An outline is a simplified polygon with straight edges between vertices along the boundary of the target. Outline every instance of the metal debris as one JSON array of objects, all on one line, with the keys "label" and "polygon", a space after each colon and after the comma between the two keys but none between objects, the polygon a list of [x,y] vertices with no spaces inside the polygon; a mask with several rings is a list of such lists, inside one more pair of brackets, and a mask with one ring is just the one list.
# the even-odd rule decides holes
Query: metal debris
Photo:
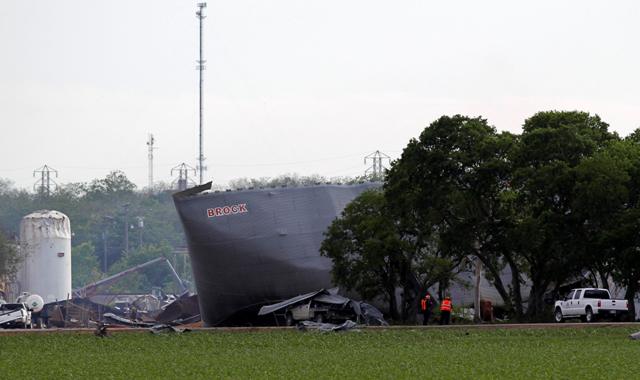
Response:
[{"label": "metal debris", "polygon": [[107,329],[108,325],[105,324],[101,322],[99,322],[96,326],[96,328],[94,332],[94,336],[95,335],[102,338],[107,337],[108,334]]},{"label": "metal debris", "polygon": [[112,313],[105,313],[103,316],[103,320],[111,322],[114,324],[133,327],[151,327],[155,324],[151,323],[143,322],[130,319],[122,317]]},{"label": "metal debris", "polygon": [[159,324],[151,327],[149,329],[153,334],[172,333],[177,333],[190,332],[191,330],[187,328],[180,328],[176,326],[165,324]]},{"label": "metal debris", "polygon": [[350,320],[346,320],[344,323],[340,324],[325,323],[321,323],[310,321],[301,321],[297,326],[298,331],[309,331],[330,332],[353,331],[360,331],[356,329],[357,325],[356,323]]},{"label": "metal debris", "polygon": [[312,320],[318,323],[328,322],[341,323],[351,319],[355,319],[357,323],[362,323],[368,325],[388,325],[380,311],[370,304],[359,301],[353,300],[337,294],[338,290],[337,288],[327,290],[323,289],[294,297],[275,304],[263,306],[258,313],[259,317],[273,312],[277,322],[278,317],[284,318],[287,325],[292,325],[298,321],[305,321]]}]

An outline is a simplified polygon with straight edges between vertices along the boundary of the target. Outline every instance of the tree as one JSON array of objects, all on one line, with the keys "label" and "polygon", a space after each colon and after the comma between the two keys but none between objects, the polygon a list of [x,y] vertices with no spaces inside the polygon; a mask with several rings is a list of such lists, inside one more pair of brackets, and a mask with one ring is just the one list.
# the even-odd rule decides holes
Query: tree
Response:
[{"label": "tree", "polygon": [[[138,254],[146,257],[146,246],[150,245],[168,247],[170,252],[186,246],[181,224],[175,209],[170,191],[158,192],[152,194],[135,191],[135,185],[129,181],[123,172],[115,171],[108,174],[105,178],[93,180],[89,183],[73,183],[61,185],[50,196],[45,198],[24,190],[15,189],[10,181],[0,179],[0,230],[6,231],[9,236],[17,235],[22,217],[36,210],[43,209],[59,210],[69,216],[71,222],[73,254],[73,286],[84,285],[97,279],[98,275],[95,271],[97,259],[101,275],[105,268],[118,264],[111,269],[111,273],[133,262]],[[130,253],[125,258],[131,262],[124,263],[123,254],[125,244],[125,227],[128,233]],[[181,260],[181,273],[188,279],[191,271],[187,260]],[[145,276],[140,284],[142,288],[158,283],[155,277],[150,283]],[[139,218],[143,219],[143,225],[139,223]],[[157,269],[149,268],[152,272]]]},{"label": "tree", "polygon": [[2,231],[0,231],[0,285],[4,279],[10,279],[15,275],[19,262],[20,262],[18,253],[15,245],[6,237]]},{"label": "tree", "polygon": [[4,178],[0,178],[0,194],[6,194],[12,191],[13,189],[13,181]]},{"label": "tree", "polygon": [[518,148],[513,155],[514,169],[512,187],[516,194],[517,223],[514,227],[512,237],[514,247],[532,284],[527,311],[529,319],[542,319],[547,315],[543,301],[545,293],[553,286],[557,289],[564,282],[579,274],[582,269],[583,252],[579,245],[582,220],[574,208],[576,177],[576,169],[582,160],[605,148],[609,143],[617,139],[617,135],[608,132],[608,125],[597,116],[592,116],[584,112],[566,112],[551,111],[538,113],[526,120]]},{"label": "tree", "polygon": [[628,138],[623,141],[612,143],[607,148],[584,160],[576,169],[576,179],[574,210],[580,216],[582,231],[581,245],[584,249],[583,265],[599,275],[602,285],[608,287],[609,276],[626,290],[625,298],[629,301],[630,315],[635,316],[634,300],[640,278],[640,237],[638,233],[640,229],[640,144],[632,138]]},{"label": "tree", "polygon": [[398,301],[395,288],[405,286],[407,269],[408,264],[403,253],[407,246],[397,232],[394,221],[389,216],[383,194],[377,190],[371,190],[363,193],[349,204],[338,219],[334,220],[325,234],[326,238],[321,245],[321,254],[330,258],[333,262],[332,274],[335,283],[344,286],[349,290],[355,290],[364,298],[370,300],[380,296],[387,300],[392,319],[398,319]]},{"label": "tree", "polygon": [[352,184],[360,182],[373,180],[371,176],[341,177],[333,177],[329,178],[316,174],[305,176],[294,173],[281,175],[273,178],[268,177],[254,178],[242,178],[234,179],[229,182],[229,187],[233,189],[258,188],[269,187],[292,186],[304,186],[317,185],[327,183],[339,183]]},{"label": "tree", "polygon": [[[508,159],[515,142],[515,137],[507,133],[498,134],[484,119],[456,115],[442,117],[430,124],[421,134],[418,140],[411,140],[399,160],[395,161],[388,173],[385,188],[386,197],[398,220],[402,233],[412,238],[419,250],[438,251],[440,257],[454,263],[468,263],[468,259],[475,256],[482,262],[488,273],[487,278],[493,283],[509,309],[515,309],[517,315],[520,310],[520,271],[507,241],[511,220],[509,207],[503,207],[503,199],[511,196],[509,186],[511,167]],[[505,264],[512,267],[512,288],[507,287],[502,281],[500,274]],[[439,281],[441,289],[448,287],[448,281]]]},{"label": "tree", "polygon": [[107,194],[123,194],[132,193],[137,186],[127,178],[124,172],[117,170],[110,172],[104,179],[95,179],[85,188],[88,195]]},{"label": "tree", "polygon": [[99,266],[99,263],[95,254],[95,248],[91,242],[85,242],[73,247],[72,254],[72,287],[77,288],[87,285],[100,279],[101,273]]}]

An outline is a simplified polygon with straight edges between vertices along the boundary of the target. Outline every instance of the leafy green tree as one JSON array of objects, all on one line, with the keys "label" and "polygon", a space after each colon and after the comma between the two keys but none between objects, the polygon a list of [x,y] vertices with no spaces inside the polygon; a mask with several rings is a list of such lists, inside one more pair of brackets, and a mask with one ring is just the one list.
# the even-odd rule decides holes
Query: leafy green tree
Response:
[{"label": "leafy green tree", "polygon": [[408,264],[403,251],[407,246],[398,233],[393,220],[388,214],[383,194],[375,189],[363,193],[348,205],[342,213],[330,226],[321,247],[321,254],[330,258],[333,262],[332,273],[335,283],[357,292],[364,298],[370,300],[380,296],[387,300],[392,319],[398,319],[397,311],[399,304],[396,294],[396,287],[405,287],[407,280]]},{"label": "leafy green tree", "polygon": [[86,188],[87,194],[100,194],[117,193],[122,194],[131,193],[136,189],[136,185],[130,181],[122,171],[117,170],[109,173],[105,178],[93,180]]},{"label": "leafy green tree", "polygon": [[588,158],[584,159],[576,169],[576,179],[574,210],[580,217],[583,237],[577,242],[583,249],[582,265],[599,275],[602,284],[607,288],[609,276],[626,289],[625,298],[629,301],[630,315],[635,316],[634,300],[640,279],[640,237],[638,233],[640,229],[640,144],[630,137],[623,141],[612,143],[605,149]]},{"label": "leafy green tree", "polygon": [[33,211],[38,209],[34,203],[34,195],[31,194],[24,190],[20,190],[10,187],[0,193],[0,228],[10,236],[19,234],[19,225],[22,217]]},{"label": "leafy green tree", "polygon": [[[382,190],[370,190],[363,193],[348,205],[343,212],[330,226],[321,247],[321,254],[332,259],[334,281],[350,290],[355,290],[364,298],[369,300],[381,297],[389,303],[389,310],[392,319],[407,321],[415,316],[415,309],[419,295],[437,282],[449,283],[463,267],[460,260],[452,260],[444,255],[436,244],[429,246],[418,246],[413,236],[404,235],[399,227],[399,221],[389,207]],[[401,290],[400,297],[397,290]]]},{"label": "leafy green tree", "polygon": [[2,231],[0,231],[0,285],[4,279],[8,280],[12,278],[16,273],[17,267],[20,261],[18,253],[15,245],[6,237]]},{"label": "leafy green tree", "polygon": [[620,214],[617,220],[618,223],[613,225],[605,231],[606,235],[603,239],[610,242],[609,247],[613,252],[611,256],[612,262],[612,276],[616,283],[625,287],[625,298],[628,302],[629,308],[629,313],[628,318],[633,321],[636,315],[635,302],[635,298],[639,289],[640,275],[640,238],[637,233],[640,229],[640,209],[636,206]]},{"label": "leafy green tree", "polygon": [[609,143],[618,139],[616,134],[608,132],[608,125],[597,116],[592,116],[584,112],[566,112],[550,111],[538,113],[526,120],[517,150],[513,156],[514,170],[512,186],[517,195],[516,205],[518,223],[514,227],[512,240],[532,285],[527,310],[529,319],[542,319],[548,315],[543,300],[546,292],[553,286],[557,287],[581,272],[583,251],[576,242],[580,241],[581,219],[574,209],[576,178],[576,169],[582,160],[604,149]]},{"label": "leafy green tree", "polygon": [[0,178],[0,194],[5,194],[11,191],[13,187],[13,181],[4,178]]},{"label": "leafy green tree", "polygon": [[342,177],[333,177],[329,178],[316,174],[305,176],[294,173],[281,175],[273,178],[266,177],[256,178],[240,178],[231,180],[229,184],[229,188],[237,189],[269,187],[292,186],[306,186],[329,183],[337,183],[352,184],[365,181],[370,181],[374,178],[370,176]]},{"label": "leafy green tree", "polygon": [[[184,235],[169,191],[148,194],[134,191],[136,186],[129,181],[124,173],[116,171],[101,179],[97,179],[89,183],[74,183],[61,185],[49,197],[44,197],[14,188],[10,181],[0,179],[0,228],[12,235],[17,235],[22,217],[38,209],[52,209],[60,211],[69,216],[73,233],[72,244],[76,248],[84,243],[91,243],[95,250],[95,257],[99,259],[101,269],[111,266],[121,258],[125,247],[125,220],[129,238],[130,252],[146,245],[166,242],[176,248],[185,246]],[[139,225],[139,217],[144,222]]]},{"label": "leafy green tree", "polygon": [[[511,170],[509,155],[515,143],[515,137],[507,133],[498,134],[484,119],[456,115],[451,117],[444,116],[435,121],[422,132],[418,140],[411,140],[399,160],[395,161],[388,173],[385,188],[386,197],[395,212],[404,235],[411,236],[419,250],[433,250],[440,252],[439,256],[455,263],[468,263],[468,259],[475,256],[483,263],[488,273],[487,277],[495,286],[508,308],[520,313],[520,269],[507,241],[511,220],[511,208],[503,206],[503,199],[512,197],[509,185]],[[500,274],[505,265],[511,266],[513,275],[511,288],[503,283]],[[439,281],[441,289],[446,289],[449,281]]]},{"label": "leafy green tree", "polygon": [[95,248],[91,242],[85,242],[73,247],[72,252],[72,285],[74,289],[87,285],[100,279],[101,273],[95,252]]}]

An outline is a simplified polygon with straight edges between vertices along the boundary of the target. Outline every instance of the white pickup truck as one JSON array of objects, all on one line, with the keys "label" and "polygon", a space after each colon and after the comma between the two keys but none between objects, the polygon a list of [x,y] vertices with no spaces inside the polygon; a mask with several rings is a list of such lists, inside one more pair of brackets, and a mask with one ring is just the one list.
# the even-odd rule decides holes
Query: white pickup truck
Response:
[{"label": "white pickup truck", "polygon": [[0,328],[32,328],[31,321],[31,312],[25,303],[14,303],[10,304],[0,304]]},{"label": "white pickup truck", "polygon": [[586,322],[592,322],[597,318],[612,318],[616,319],[628,312],[628,304],[627,300],[622,299],[611,299],[608,289],[590,288],[573,289],[563,300],[555,301],[554,312],[554,317],[556,322],[562,322],[566,319],[571,318],[580,318]]}]

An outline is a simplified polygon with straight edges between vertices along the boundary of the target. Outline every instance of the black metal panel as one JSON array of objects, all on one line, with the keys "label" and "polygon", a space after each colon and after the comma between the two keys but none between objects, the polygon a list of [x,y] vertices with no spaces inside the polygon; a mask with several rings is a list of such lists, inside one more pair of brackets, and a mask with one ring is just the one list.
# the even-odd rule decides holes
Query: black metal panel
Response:
[{"label": "black metal panel", "polygon": [[193,268],[203,321],[208,326],[218,325],[234,313],[249,307],[285,299],[304,293],[332,286],[330,273],[331,260],[318,254],[324,233],[329,225],[341,212],[347,204],[363,191],[380,186],[377,182],[357,185],[325,185],[309,187],[291,187],[216,193],[196,194],[208,188],[203,186],[175,194],[174,200],[185,231]]}]

